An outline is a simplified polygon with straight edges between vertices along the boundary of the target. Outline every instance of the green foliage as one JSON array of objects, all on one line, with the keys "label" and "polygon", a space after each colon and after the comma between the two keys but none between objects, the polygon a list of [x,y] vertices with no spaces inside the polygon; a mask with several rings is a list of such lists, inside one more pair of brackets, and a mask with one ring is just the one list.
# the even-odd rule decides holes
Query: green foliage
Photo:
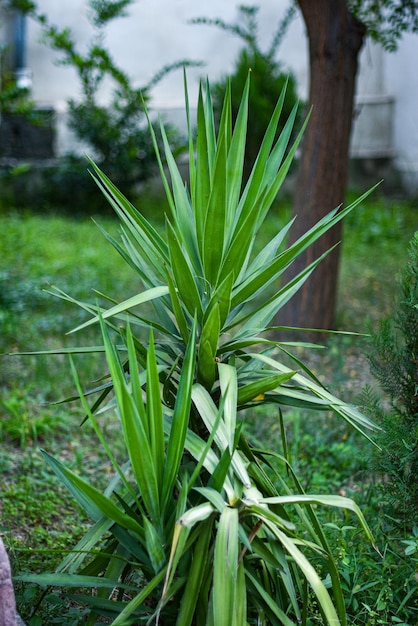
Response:
[{"label": "green foliage", "polygon": [[[277,140],[276,133],[285,95],[283,91],[268,127],[255,164],[245,188],[242,184],[248,115],[249,80],[233,125],[230,90],[226,95],[218,133],[215,129],[209,84],[199,93],[197,138],[194,142],[189,120],[189,188],[184,185],[162,125],[161,129],[170,185],[151,123],[150,129],[168,202],[166,229],[163,235],[128,201],[102,171],[91,161],[95,179],[121,221],[121,239],[105,235],[143,284],[141,290],[122,302],[107,295],[108,306],[79,300],[54,287],[49,290],[59,298],[77,305],[89,315],[74,331],[99,324],[103,345],[61,349],[58,354],[92,352],[106,356],[106,373],[91,390],[83,390],[74,364],[71,368],[83,409],[115,473],[105,490],[44,451],[46,461],[94,522],[91,528],[53,574],[21,575],[17,579],[72,590],[65,597],[90,609],[88,625],[105,616],[115,625],[134,623],[243,625],[247,623],[309,624],[310,612],[319,613],[326,624],[347,624],[344,602],[337,566],[314,508],[333,507],[355,514],[370,541],[372,536],[361,512],[353,501],[340,495],[306,494],[285,457],[251,446],[243,433],[243,409],[274,404],[332,411],[364,435],[374,425],[358,411],[329,392],[291,350],[293,345],[271,342],[266,335],[271,318],[309,276],[320,258],[272,295],[265,288],[279,279],[298,254],[355,207],[357,202],[340,211],[334,210],[287,249],[284,244],[291,223],[285,225],[260,252],[254,252],[256,238],[283,182],[302,135],[288,148],[296,111],[292,112]],[[125,449],[120,458],[115,455],[112,440],[103,433],[100,419],[108,413],[117,415]],[[330,593],[323,582],[324,571],[330,576]],[[94,394],[96,399],[90,407],[87,398]],[[292,478],[289,488],[285,467]]]},{"label": "green foliage", "polygon": [[[383,555],[374,554],[357,529],[350,525],[345,525],[341,517],[335,522],[327,523],[329,539],[337,554],[348,613],[352,616],[350,623],[354,625],[363,624],[369,626],[392,624],[400,624],[404,626],[412,626],[416,621],[418,609],[416,603],[416,570],[418,562],[414,552],[408,553],[408,548],[413,550],[416,545],[416,529],[404,539],[400,540],[403,535],[394,524],[390,525],[385,521],[385,531],[378,528],[385,516],[380,513],[373,523],[373,527],[384,542],[379,545]],[[371,497],[370,490],[367,496],[370,502]],[[363,506],[367,513],[367,503]]]},{"label": "green foliage", "polygon": [[367,31],[372,37],[383,45],[387,50],[392,51],[396,50],[398,42],[405,32],[418,33],[418,2],[415,0],[348,0],[347,4],[356,17],[366,25]]},{"label": "green foliage", "polygon": [[33,115],[33,108],[34,104],[29,99],[29,94],[28,90],[17,86],[14,81],[3,75],[1,78],[0,101],[0,112],[5,113],[9,113],[24,114],[29,116]]},{"label": "green foliage", "polygon": [[[228,81],[231,81],[232,116],[235,121],[238,113],[241,97],[249,71],[251,71],[251,89],[249,99],[249,132],[247,138],[244,171],[244,180],[248,179],[258,153],[265,131],[281,93],[287,84],[286,95],[283,105],[283,119],[287,119],[298,99],[295,79],[277,58],[278,49],[296,11],[296,6],[292,3],[277,27],[267,51],[263,51],[258,40],[258,31],[257,14],[260,7],[241,5],[239,9],[239,17],[237,22],[231,24],[219,19],[196,18],[191,23],[213,25],[239,37],[244,43],[244,47],[240,51],[233,70],[230,76],[226,76],[212,86],[212,90],[215,118],[219,122]],[[277,137],[284,126],[279,122],[277,129]],[[296,128],[300,120],[300,113],[296,120]]]},{"label": "green foliage", "polygon": [[116,0],[111,1],[107,0],[90,0],[90,5],[94,12],[94,24],[101,25],[117,17],[122,17],[126,16],[125,8],[132,4],[133,0]]},{"label": "green foliage", "polygon": [[[149,98],[151,88],[168,73],[180,67],[191,65],[190,61],[182,60],[163,67],[146,86],[135,87],[127,74],[116,65],[105,45],[105,29],[112,20],[126,15],[125,9],[132,1],[89,0],[87,16],[93,29],[93,35],[86,51],[80,51],[73,33],[67,28],[60,28],[50,23],[47,15],[40,13],[35,3],[25,7],[30,16],[41,24],[44,43],[60,54],[60,64],[71,67],[76,71],[81,84],[82,100],[70,99],[68,103],[69,109],[69,126],[81,141],[88,144],[97,161],[115,183],[122,186],[131,197],[135,187],[152,176],[156,171],[157,161],[147,128],[144,104]],[[69,186],[78,192],[75,202],[86,204],[89,198],[94,197],[91,181],[86,171],[84,158],[74,154],[63,158],[62,163],[47,174],[52,192],[44,198],[47,205],[64,204],[68,198],[61,190],[67,190]],[[100,98],[100,90],[105,85],[112,85],[110,102],[103,103]],[[179,148],[182,142],[174,129],[169,127],[170,140]]]},{"label": "green foliage", "polygon": [[41,441],[58,426],[62,426],[62,418],[58,415],[52,413],[41,404],[31,397],[29,388],[15,392],[14,390],[4,394],[0,401],[0,408],[5,409],[5,414],[0,423],[0,441],[2,442],[6,439],[13,441],[17,441],[20,446],[24,447],[29,444],[37,443]]},{"label": "green foliage", "polygon": [[16,79],[12,72],[7,71],[7,64],[5,61],[7,50],[6,46],[0,46],[0,66],[1,70],[0,81],[0,113],[13,113],[26,115],[30,119],[37,122],[37,118],[34,112],[34,104],[30,98],[30,94],[29,89],[21,87],[16,84]]},{"label": "green foliage", "polygon": [[391,499],[399,515],[407,515],[407,519],[411,520],[415,518],[418,512],[418,395],[418,368],[417,363],[418,343],[418,234],[416,233],[409,246],[409,260],[400,277],[399,286],[399,294],[393,314],[380,322],[379,330],[372,334],[372,346],[368,356],[372,373],[390,399],[390,409],[383,408],[379,400],[371,390],[367,390],[365,396],[366,403],[374,416],[384,429],[377,439],[383,449],[376,456],[377,465],[383,476],[381,488]]}]

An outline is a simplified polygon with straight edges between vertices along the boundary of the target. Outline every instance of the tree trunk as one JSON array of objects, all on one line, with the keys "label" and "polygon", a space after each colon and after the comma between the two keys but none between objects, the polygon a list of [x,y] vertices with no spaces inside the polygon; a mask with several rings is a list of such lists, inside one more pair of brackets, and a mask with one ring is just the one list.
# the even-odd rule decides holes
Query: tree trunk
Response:
[{"label": "tree trunk", "polygon": [[[297,218],[291,232],[291,241],[295,241],[328,212],[343,202],[346,190],[350,138],[358,61],[358,55],[364,39],[365,27],[349,13],[345,0],[297,0],[307,28],[309,43],[310,77],[309,110],[312,106],[312,114],[304,136],[295,192],[293,211]],[[280,312],[276,320],[278,325],[312,328],[333,329],[335,321],[335,309],[339,256],[338,247],[318,266],[302,288]],[[322,237],[293,263],[287,276],[289,280],[341,239],[342,227],[338,225]]]}]

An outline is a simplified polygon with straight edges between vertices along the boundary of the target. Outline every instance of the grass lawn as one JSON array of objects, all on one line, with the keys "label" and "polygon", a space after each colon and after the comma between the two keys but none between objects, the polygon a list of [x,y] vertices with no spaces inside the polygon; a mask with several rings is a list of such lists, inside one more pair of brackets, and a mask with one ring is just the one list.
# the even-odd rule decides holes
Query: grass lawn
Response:
[{"label": "grass lawn", "polygon": [[[89,522],[47,469],[40,454],[40,446],[65,461],[75,470],[89,473],[95,485],[104,487],[109,477],[109,469],[88,423],[80,427],[83,416],[78,403],[51,404],[74,394],[74,385],[66,356],[17,356],[1,356],[0,369],[0,530],[11,553],[14,572],[52,570]],[[378,556],[353,524],[353,519],[337,512],[324,521],[338,553],[351,624],[400,624],[412,626],[418,622],[418,608],[416,602],[418,541],[411,524],[402,528],[387,510],[375,477],[368,469],[372,446],[333,418],[290,411],[286,416],[291,454],[304,487],[312,492],[336,492],[354,497],[364,510],[383,556]],[[16,211],[0,216],[1,257],[0,262],[0,353],[44,350],[98,342],[97,329],[88,329],[78,336],[66,333],[86,319],[80,308],[48,294],[51,284],[81,300],[102,298],[93,289],[119,300],[139,292],[137,277],[111,247],[91,219],[34,214]],[[385,199],[375,196],[357,208],[345,224],[338,298],[338,323],[342,329],[365,333],[368,322],[375,326],[381,316],[389,314],[396,289],[396,275],[407,259],[406,249],[418,222],[418,210],[410,203]],[[367,348],[367,338],[342,336],[328,340],[327,351],[315,351],[309,361],[314,372],[338,395],[355,402],[370,377],[364,352]],[[259,415],[256,411],[247,415],[246,426],[252,436],[279,448],[281,442],[277,415]],[[95,381],[104,373],[101,358],[79,355],[75,360],[82,381]],[[16,587],[19,608],[27,621],[38,594],[36,586]],[[266,237],[273,233],[289,211],[278,204],[269,220]],[[69,612],[67,621],[55,621],[52,614],[30,621],[31,626],[52,623],[76,624]],[[110,234],[117,235],[118,223],[107,215],[96,220]],[[110,420],[102,426],[118,452],[118,429]],[[162,212],[154,203],[151,208],[157,221],[161,220]]]}]

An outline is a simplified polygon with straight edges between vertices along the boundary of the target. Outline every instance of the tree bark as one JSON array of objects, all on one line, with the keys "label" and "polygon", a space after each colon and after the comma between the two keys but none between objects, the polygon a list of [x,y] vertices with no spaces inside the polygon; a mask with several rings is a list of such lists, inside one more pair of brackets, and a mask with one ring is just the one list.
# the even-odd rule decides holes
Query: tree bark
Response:
[{"label": "tree bark", "polygon": [[[310,75],[309,110],[312,106],[312,113],[304,136],[295,192],[293,211],[297,218],[291,232],[291,242],[296,240],[328,212],[343,202],[346,190],[350,140],[359,52],[362,46],[366,27],[349,13],[345,0],[297,0],[306,26],[309,43]],[[338,247],[319,265],[301,289],[281,311],[275,321],[279,325],[311,328],[332,329],[334,325],[339,256]],[[339,224],[323,236],[293,263],[287,276],[289,280],[341,239],[343,227]]]}]

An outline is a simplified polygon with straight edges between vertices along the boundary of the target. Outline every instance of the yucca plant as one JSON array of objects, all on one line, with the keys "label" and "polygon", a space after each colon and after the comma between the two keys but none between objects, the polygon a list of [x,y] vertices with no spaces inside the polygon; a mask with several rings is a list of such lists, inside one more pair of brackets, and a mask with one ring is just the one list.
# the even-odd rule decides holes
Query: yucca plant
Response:
[{"label": "yucca plant", "polygon": [[[104,234],[141,279],[143,290],[120,304],[108,297],[111,307],[77,301],[91,316],[77,330],[94,323],[100,324],[104,345],[97,348],[68,348],[68,352],[96,351],[105,353],[110,376],[95,390],[98,399],[90,407],[72,366],[83,407],[115,469],[115,476],[103,493],[44,452],[47,461],[94,520],[93,526],[55,573],[34,577],[40,583],[95,591],[67,595],[71,600],[90,607],[89,625],[107,617],[113,625],[144,624],[212,626],[258,624],[308,624],[313,610],[326,624],[347,624],[337,568],[313,505],[337,506],[354,511],[367,534],[371,536],[362,514],[350,499],[324,494],[306,495],[286,458],[274,451],[253,449],[241,430],[246,406],[276,404],[331,410],[366,435],[374,425],[354,408],[334,397],[291,352],[291,345],[275,343],[268,338],[269,322],[314,270],[320,258],[289,283],[279,281],[296,256],[358,204],[332,212],[292,246],[284,247],[289,223],[258,253],[253,253],[256,237],[287,173],[304,129],[292,146],[288,146],[297,108],[286,122],[278,140],[274,140],[284,98],[282,92],[248,181],[241,192],[247,121],[249,84],[248,80],[234,127],[232,123],[230,89],[226,94],[219,130],[216,134],[209,85],[199,91],[196,137],[193,141],[186,84],[186,110],[189,129],[189,184],[184,184],[161,126],[170,183],[150,125],[169,206],[164,237],[122,195],[105,175],[91,162],[93,176],[122,222],[121,241]],[[100,428],[100,412],[117,411],[126,448],[126,464],[119,464]],[[73,298],[54,288],[55,295],[74,302]],[[153,304],[152,315],[143,305]],[[266,287],[279,284],[274,293]],[[329,579],[329,592],[322,579]]]}]

